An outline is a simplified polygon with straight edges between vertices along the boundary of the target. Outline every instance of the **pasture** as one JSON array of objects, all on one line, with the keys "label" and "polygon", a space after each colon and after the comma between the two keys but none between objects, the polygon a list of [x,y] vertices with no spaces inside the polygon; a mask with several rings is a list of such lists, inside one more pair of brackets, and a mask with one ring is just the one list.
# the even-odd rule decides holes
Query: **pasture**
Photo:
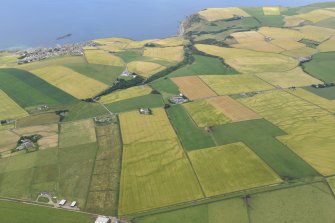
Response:
[{"label": "pasture", "polygon": [[319,53],[314,55],[312,61],[308,62],[303,65],[304,70],[311,75],[316,78],[326,82],[334,82],[335,80],[335,76],[333,70],[333,63],[335,56],[335,52],[328,52],[326,53]]},{"label": "pasture", "polygon": [[172,78],[172,80],[179,88],[182,93],[188,98],[192,100],[205,98],[209,97],[216,96],[215,92],[208,87],[199,77],[195,76],[187,76],[185,77],[178,77]]},{"label": "pasture", "polygon": [[193,167],[197,175],[207,197],[243,190],[256,187],[281,183],[281,179],[276,174],[273,170],[246,146],[242,143],[231,144],[210,148],[189,152],[189,156]]},{"label": "pasture", "polygon": [[335,89],[334,87],[330,88],[319,88],[309,87],[305,87],[304,89],[317,95],[323,98],[330,100],[335,100]]},{"label": "pasture", "polygon": [[93,120],[89,119],[85,120],[84,120],[73,122],[68,122],[61,124],[60,128],[59,145],[60,148],[72,146],[85,144],[89,143],[96,142],[96,135]]},{"label": "pasture", "polygon": [[158,141],[168,139],[173,139],[177,137],[167,117],[164,109],[160,108],[152,109],[152,115],[143,115],[136,111],[121,113],[119,117],[121,125],[121,130],[123,142],[125,144],[130,144],[142,142],[153,141]]},{"label": "pasture", "polygon": [[144,77],[150,77],[150,76],[163,70],[167,68],[166,67],[156,63],[141,61],[134,61],[127,64],[129,71],[135,73]]},{"label": "pasture", "polygon": [[335,145],[335,138],[332,133],[334,130],[335,118],[327,111],[316,105],[310,103],[284,91],[275,91],[271,92],[267,92],[248,98],[239,99],[241,102],[251,108],[262,116],[276,125],[287,133],[288,135],[276,137],[307,162],[319,172],[324,175],[329,175],[335,173],[335,167],[334,162],[335,158],[335,154],[333,149]]},{"label": "pasture", "polygon": [[155,58],[157,58],[169,61],[182,61],[184,57],[184,47],[182,46],[179,46],[175,47],[166,47],[162,48],[158,47],[146,47],[144,50],[143,56]]},{"label": "pasture", "polygon": [[228,96],[218,96],[220,97],[216,97],[208,99],[207,98],[207,102],[223,113],[223,114],[233,122],[246,121],[246,120],[259,119],[262,117],[256,113],[248,108],[241,104],[237,101]]},{"label": "pasture", "polygon": [[276,71],[286,71],[294,68],[298,65],[298,61],[290,57],[274,53],[260,52],[244,49],[227,48],[210,45],[196,44],[195,46],[198,50],[211,55],[216,56],[223,58],[226,63],[238,71],[245,73],[259,72]]},{"label": "pasture", "polygon": [[273,15],[280,15],[281,13],[281,9],[278,7],[263,7],[263,11],[264,15],[268,15],[266,16]]},{"label": "pasture", "polygon": [[5,222],[18,223],[26,222],[27,223],[34,223],[39,222],[52,223],[56,222],[71,223],[77,222],[86,223],[93,223],[93,216],[87,214],[69,211],[56,209],[53,208],[27,204],[21,203],[4,201],[0,201],[0,209],[1,221]]},{"label": "pasture", "polygon": [[281,27],[284,25],[283,16],[279,15],[264,15],[264,12],[262,7],[254,7],[250,8],[250,7],[248,8],[243,8],[243,10],[247,12],[250,16],[254,17],[258,23],[258,27]]},{"label": "pasture", "polygon": [[213,127],[213,136],[216,142],[220,145],[230,144],[231,143],[242,142],[255,152],[257,155],[279,175],[284,179],[293,179],[319,175],[318,173],[299,157],[294,153],[284,144],[278,141],[277,138],[287,134],[286,133],[271,123],[263,119],[256,120],[253,120],[228,124],[221,126],[217,126]]},{"label": "pasture", "polygon": [[209,133],[203,129],[197,127],[197,126],[191,118],[187,113],[182,105],[178,105],[168,108],[166,111],[171,122],[180,140],[183,147],[186,151],[190,151],[204,148],[213,147],[216,145],[213,139]]},{"label": "pasture", "polygon": [[124,100],[128,99],[142,96],[150,94],[152,91],[152,89],[148,86],[137,86],[129,88],[118,90],[119,91],[115,91],[107,95],[101,97],[100,102],[102,102],[104,104],[109,104],[115,102]]},{"label": "pasture", "polygon": [[212,21],[225,20],[230,19],[234,17],[234,15],[244,16],[245,17],[249,17],[250,15],[243,10],[239,8],[209,8],[199,12],[198,14],[202,17],[208,21]]},{"label": "pasture", "polygon": [[86,50],[85,52],[85,56],[89,64],[97,64],[115,66],[124,66],[124,63],[121,58],[118,57],[112,54],[102,50]]},{"label": "pasture", "polygon": [[[207,75],[199,76],[201,80],[217,93],[219,95],[227,95],[251,92],[261,91],[273,89],[274,87],[264,81],[253,75],[240,74],[242,75],[234,75],[230,76],[226,75],[225,76],[219,75]],[[198,89],[197,87],[192,89]]]},{"label": "pasture", "polygon": [[319,80],[307,74],[299,67],[292,70],[285,72],[269,72],[256,74],[258,77],[274,86],[277,86],[282,88],[286,88],[294,86],[297,87],[309,86],[313,84],[319,84],[323,83]]},{"label": "pasture", "polygon": [[312,223],[319,222],[330,223],[335,221],[335,215],[333,211],[335,207],[335,200],[328,186],[324,183],[320,182],[292,188],[257,194],[251,196],[250,209],[249,215],[252,222],[258,222],[262,223],[269,222],[277,223],[282,222],[297,222]]},{"label": "pasture", "polygon": [[19,136],[12,132],[7,130],[1,130],[0,133],[0,153],[6,152],[16,147],[17,143],[18,139],[19,141]]},{"label": "pasture", "polygon": [[37,114],[33,114],[29,116],[22,118],[18,119],[16,125],[16,127],[26,127],[30,126],[41,125],[57,123],[59,122],[60,118],[55,112],[49,112],[47,113]]},{"label": "pasture", "polygon": [[168,75],[170,77],[191,76],[196,75],[217,74],[235,74],[238,72],[231,68],[230,68],[224,64],[217,58],[209,57],[199,55],[195,55],[193,56],[195,60],[192,64],[189,64],[173,72]]},{"label": "pasture", "polygon": [[[176,137],[174,138],[167,138],[163,140],[148,141],[153,139],[147,138],[147,140],[141,142],[137,141],[129,145],[125,145],[123,151],[123,155],[120,196],[119,215],[124,215],[175,204],[199,199],[203,197],[200,187],[191,166]],[[140,126],[134,126],[138,132],[141,128]],[[162,133],[165,132],[161,130],[158,132]]]},{"label": "pasture", "polygon": [[13,119],[15,119],[23,117],[28,115],[26,111],[24,110],[17,104],[4,92],[0,89],[0,120]]},{"label": "pasture", "polygon": [[156,90],[162,93],[163,92],[174,95],[178,95],[180,93],[178,88],[169,78],[167,79],[160,79],[155,81],[151,83],[150,84],[151,87]]},{"label": "pasture", "polygon": [[0,76],[1,80],[0,85],[0,89],[3,91],[19,105],[23,108],[44,104],[50,105],[66,104],[77,101],[74,97],[55,87],[45,81],[26,71],[15,69],[0,69]]},{"label": "pasture", "polygon": [[94,79],[89,78],[86,76],[76,72],[66,67],[58,66],[53,67],[49,66],[51,67],[34,70],[31,72],[40,78],[70,94],[79,99],[84,99],[92,97],[96,95],[109,87],[109,86],[105,84]]},{"label": "pasture", "polygon": [[230,122],[232,121],[221,112],[212,105],[205,100],[198,100],[193,102],[187,103],[183,105],[184,107],[190,115],[193,120],[197,125],[197,126],[201,128],[213,126],[218,125],[222,125]]}]

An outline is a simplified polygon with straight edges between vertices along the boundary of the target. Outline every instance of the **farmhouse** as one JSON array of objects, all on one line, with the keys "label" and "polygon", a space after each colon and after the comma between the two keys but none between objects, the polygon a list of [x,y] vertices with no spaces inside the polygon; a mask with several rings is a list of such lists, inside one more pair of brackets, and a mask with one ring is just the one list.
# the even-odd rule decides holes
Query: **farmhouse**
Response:
[{"label": "farmhouse", "polygon": [[149,108],[140,108],[139,110],[140,114],[147,115],[151,115],[152,113],[151,109]]},{"label": "farmhouse", "polygon": [[109,223],[110,221],[111,220],[107,217],[103,216],[98,216],[98,217],[95,222],[96,223]]},{"label": "farmhouse", "polygon": [[189,101],[185,96],[182,95],[184,94],[179,94],[181,95],[171,97],[170,100],[171,103],[176,104],[181,104],[185,103]]}]

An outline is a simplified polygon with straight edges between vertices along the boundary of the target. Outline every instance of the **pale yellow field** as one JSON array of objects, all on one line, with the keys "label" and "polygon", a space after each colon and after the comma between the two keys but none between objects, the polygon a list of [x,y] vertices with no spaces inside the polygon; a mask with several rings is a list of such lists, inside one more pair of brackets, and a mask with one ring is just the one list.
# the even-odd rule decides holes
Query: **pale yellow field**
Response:
[{"label": "pale yellow field", "polygon": [[157,109],[152,109],[152,115],[143,115],[136,111],[121,113],[119,117],[120,118],[122,138],[124,144],[129,144],[141,142],[152,141],[156,141],[168,139],[173,139],[177,137],[168,119],[164,109],[160,108],[155,108]]},{"label": "pale yellow field", "polygon": [[334,17],[335,17],[335,12],[330,10],[318,9],[310,12],[297,15],[296,16],[296,17],[313,22],[314,23],[320,22],[320,21]]},{"label": "pale yellow field", "polygon": [[231,120],[224,114],[218,109],[207,101],[205,100],[197,100],[183,105],[186,110],[190,115],[193,120],[197,125],[200,128],[213,126],[226,124],[231,122]]},{"label": "pale yellow field", "polygon": [[149,86],[136,86],[127,89],[116,91],[110,94],[103,96],[100,100],[103,104],[107,104],[119,101],[124,100],[135,97],[137,97],[145,95],[150,94],[152,90]]},{"label": "pale yellow field", "polygon": [[29,127],[21,128],[13,130],[15,133],[22,136],[38,134],[42,136],[42,137],[38,142],[40,149],[53,148],[58,146],[58,124],[53,124],[51,125],[42,125]]},{"label": "pale yellow field", "polygon": [[250,15],[243,10],[239,8],[209,8],[205,10],[199,12],[199,15],[206,19],[206,20],[211,21],[223,20],[233,18],[235,14],[236,15],[247,17],[250,17]]},{"label": "pale yellow field", "polygon": [[244,121],[248,120],[259,119],[262,117],[256,113],[243,105],[237,101],[228,96],[218,96],[220,97],[216,97],[208,99],[207,100],[208,102],[222,112],[230,119],[234,122]]},{"label": "pale yellow field", "polygon": [[253,75],[241,74],[243,75],[207,75],[199,76],[205,83],[219,95],[227,95],[243,93],[260,91],[273,89],[274,87]]},{"label": "pale yellow field", "polygon": [[150,76],[163,70],[167,68],[166,67],[156,63],[140,61],[134,61],[127,64],[128,68],[128,70],[144,77],[150,77]]},{"label": "pale yellow field", "polygon": [[111,37],[113,38],[105,38],[93,40],[95,42],[99,44],[105,45],[114,44],[116,43],[121,45],[121,44],[125,46],[130,43],[135,41],[133,41],[133,40],[125,38]]},{"label": "pale yellow field", "polygon": [[205,84],[199,77],[195,76],[187,76],[185,77],[179,77],[170,79],[179,87],[179,88],[182,93],[188,98],[192,100],[205,98],[209,97],[216,96],[216,93]]},{"label": "pale yellow field", "polygon": [[276,40],[272,40],[271,43],[272,44],[278,47],[279,47],[284,50],[292,50],[302,48],[306,47],[305,46],[305,44],[298,42],[294,40],[288,39],[274,39]]},{"label": "pale yellow field", "polygon": [[306,47],[302,47],[304,48],[301,48],[290,50],[285,51],[281,53],[281,54],[292,57],[298,59],[304,57],[310,56],[314,54],[318,53],[318,50],[313,48]]},{"label": "pale yellow field", "polygon": [[15,119],[23,117],[28,116],[28,113],[23,109],[13,100],[4,92],[0,89],[0,120],[11,119]]},{"label": "pale yellow field", "polygon": [[4,152],[12,149],[16,147],[17,143],[18,139],[19,141],[19,136],[16,134],[10,131],[6,130],[1,130],[0,133],[0,152]]},{"label": "pale yellow field", "polygon": [[288,135],[276,137],[305,160],[323,175],[330,175],[335,173],[335,134],[335,117],[328,111],[321,108],[285,91],[269,91],[247,98],[238,99],[243,103],[286,132]]},{"label": "pale yellow field", "polygon": [[166,47],[162,48],[158,47],[146,47],[144,50],[144,51],[143,55],[148,57],[157,58],[170,61],[182,61],[184,57],[184,51],[183,46],[178,46],[176,47]]},{"label": "pale yellow field", "polygon": [[265,36],[270,37],[275,40],[280,39],[288,39],[298,41],[302,39],[304,35],[298,31],[296,30],[284,28],[268,27],[262,27],[257,31],[260,33],[264,35]]},{"label": "pale yellow field", "polygon": [[290,70],[294,68],[298,65],[298,61],[290,57],[289,57],[274,53],[260,52],[253,51],[251,50],[241,49],[227,48],[210,45],[196,44],[195,47],[199,50],[208,54],[216,56],[223,58],[226,63],[237,70],[243,73],[248,73],[274,71],[285,71]]},{"label": "pale yellow field", "polygon": [[264,15],[280,15],[281,13],[281,12],[279,7],[263,7],[263,11]]},{"label": "pale yellow field", "polygon": [[322,52],[328,52],[335,51],[335,38],[334,36],[332,37],[328,40],[322,43],[318,46],[318,49]]},{"label": "pale yellow field", "polygon": [[105,51],[101,50],[86,50],[85,52],[85,56],[88,62],[92,64],[98,64],[116,66],[124,66],[124,63],[122,59]]},{"label": "pale yellow field", "polygon": [[0,66],[15,65],[16,65],[17,58],[20,56],[14,53],[0,52]]},{"label": "pale yellow field", "polygon": [[184,38],[180,37],[171,37],[169,38],[153,40],[153,41],[148,40],[152,43],[158,44],[165,47],[181,46],[183,45],[187,42],[186,41]]},{"label": "pale yellow field", "polygon": [[307,74],[299,67],[292,70],[285,72],[272,72],[262,73],[256,74],[258,77],[271,84],[275,86],[280,86],[278,87],[286,88],[294,86],[296,87],[307,86],[314,84],[319,84],[323,83],[319,80]]},{"label": "pale yellow field", "polygon": [[261,34],[255,31],[247,31],[243,32],[239,32],[233,33],[230,35],[235,38],[235,40],[239,43],[246,43],[258,41],[264,41],[265,38],[264,35]]},{"label": "pale yellow field", "polygon": [[307,39],[313,40],[318,42],[322,42],[326,40],[333,35],[335,35],[335,29],[326,28],[322,27],[314,26],[305,26],[296,28],[298,30],[302,33],[304,38]]},{"label": "pale yellow field", "polygon": [[128,49],[133,49],[142,48],[145,44],[146,43],[153,41],[156,41],[156,38],[155,40],[151,40],[135,41],[130,39],[124,38],[106,38],[102,39],[98,39],[93,41],[97,43],[104,45],[103,46],[99,46],[100,49],[108,50],[118,52],[116,51],[120,51]]},{"label": "pale yellow field", "polygon": [[212,196],[237,191],[268,185],[277,184],[282,182],[279,176],[263,161],[252,151],[247,146],[242,143],[235,143],[226,145],[210,148],[193,151],[188,153],[194,169],[205,192],[206,196]]},{"label": "pale yellow field", "polygon": [[329,111],[330,112],[335,113],[335,100],[329,100],[325,98],[319,96],[313,93],[303,89],[299,88],[294,91],[290,91],[290,93],[295,95],[303,99],[321,107]]},{"label": "pale yellow field", "polygon": [[109,86],[96,80],[90,78],[74,71],[66,67],[60,66],[50,66],[50,67],[33,70],[32,73],[48,82],[53,85],[57,87],[79,99],[84,99],[92,97],[96,95],[109,87]]},{"label": "pale yellow field", "polygon": [[284,19],[284,23],[285,21],[284,27],[293,27],[301,25],[305,20],[301,18],[294,16],[285,16]]},{"label": "pale yellow field", "polygon": [[235,44],[231,45],[232,47],[242,49],[246,49],[258,51],[263,52],[268,52],[279,53],[285,50],[277,46],[263,40],[260,41],[248,42],[249,43]]}]

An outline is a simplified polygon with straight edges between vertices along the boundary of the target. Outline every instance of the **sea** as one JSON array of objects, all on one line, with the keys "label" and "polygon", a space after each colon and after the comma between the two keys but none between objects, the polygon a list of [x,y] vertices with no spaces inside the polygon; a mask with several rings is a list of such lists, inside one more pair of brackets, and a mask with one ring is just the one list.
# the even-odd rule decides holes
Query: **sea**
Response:
[{"label": "sea", "polygon": [[[156,38],[161,38],[176,35],[180,23],[185,17],[203,9],[212,7],[273,6],[299,6],[321,1],[305,0],[0,0],[0,49],[20,49],[25,48],[53,46],[57,44],[80,42],[98,38],[111,37],[125,37],[137,40]],[[71,36],[60,40],[58,38],[71,33]]]}]

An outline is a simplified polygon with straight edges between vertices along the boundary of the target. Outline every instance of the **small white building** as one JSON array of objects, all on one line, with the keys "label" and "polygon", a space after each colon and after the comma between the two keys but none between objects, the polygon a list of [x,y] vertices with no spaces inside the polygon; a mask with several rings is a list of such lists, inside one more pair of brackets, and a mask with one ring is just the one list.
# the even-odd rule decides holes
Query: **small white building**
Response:
[{"label": "small white building", "polygon": [[76,207],[77,202],[75,201],[73,201],[70,206],[71,207],[73,208]]},{"label": "small white building", "polygon": [[110,221],[110,219],[108,217],[104,216],[98,216],[98,217],[95,222],[96,223],[109,223]]},{"label": "small white building", "polygon": [[61,206],[65,205],[66,202],[68,202],[64,199],[60,201],[59,204]]}]

